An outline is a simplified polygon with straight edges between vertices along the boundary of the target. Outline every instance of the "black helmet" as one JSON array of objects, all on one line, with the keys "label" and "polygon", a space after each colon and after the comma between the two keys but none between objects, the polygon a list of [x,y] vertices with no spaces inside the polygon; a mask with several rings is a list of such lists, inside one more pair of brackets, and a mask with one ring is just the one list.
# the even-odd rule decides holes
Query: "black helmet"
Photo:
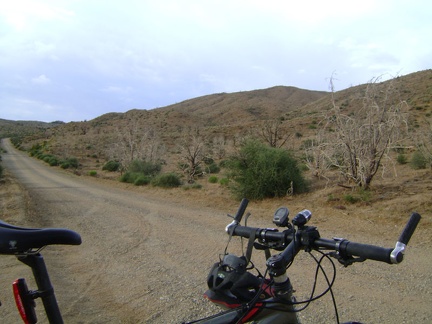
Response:
[{"label": "black helmet", "polygon": [[261,280],[246,270],[248,262],[244,256],[238,257],[232,254],[226,254],[221,262],[215,263],[211,269],[207,279],[207,283],[210,290],[217,292],[230,293],[241,301],[250,301],[255,296],[259,289],[261,284]]}]

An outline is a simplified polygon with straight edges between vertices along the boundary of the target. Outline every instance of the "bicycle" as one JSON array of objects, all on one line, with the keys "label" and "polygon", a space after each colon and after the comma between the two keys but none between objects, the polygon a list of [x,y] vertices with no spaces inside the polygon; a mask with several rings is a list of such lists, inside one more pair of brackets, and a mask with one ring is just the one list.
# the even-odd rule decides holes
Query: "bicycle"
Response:
[{"label": "bicycle", "polygon": [[[335,258],[345,266],[368,259],[394,264],[402,262],[405,249],[421,218],[418,213],[413,213],[393,249],[353,242],[339,238],[327,239],[321,238],[316,227],[306,225],[311,217],[311,212],[307,210],[300,211],[289,223],[289,211],[285,206],[276,210],[273,219],[275,225],[285,229],[281,232],[276,228],[257,228],[239,225],[249,202],[244,198],[233,220],[225,229],[229,236],[229,240],[223,256],[211,269],[207,279],[208,289],[204,294],[210,301],[229,309],[215,315],[187,323],[205,323],[209,324],[228,323],[244,323],[250,321],[257,323],[300,323],[296,314],[313,301],[332,291],[335,276],[330,281],[320,263],[325,259]],[[68,229],[52,228],[42,228],[38,229],[19,227],[0,221],[0,255],[14,255],[23,263],[31,268],[38,290],[29,290],[24,278],[16,279],[13,284],[13,291],[18,310],[25,324],[38,323],[35,311],[35,300],[41,297],[47,318],[50,323],[64,323],[61,314],[41,251],[45,247],[52,244],[73,245],[81,245],[81,236],[76,232]],[[318,270],[323,272],[328,284],[328,289],[315,297],[313,291],[310,299],[305,301],[296,301],[291,283],[286,272],[300,250],[308,252],[315,250],[322,254],[321,258],[316,260]],[[253,249],[265,251],[267,270],[263,276],[260,272],[256,275],[250,273],[254,268],[251,258]],[[226,252],[233,235],[248,239],[246,253],[240,257]],[[271,255],[269,250],[275,250],[281,253]],[[334,301],[336,315],[338,323],[337,308]],[[250,214],[247,213],[245,223]],[[321,252],[329,249],[329,253]],[[334,275],[336,270],[333,263]],[[302,304],[306,305],[298,308]]]},{"label": "bicycle", "polygon": [[[323,297],[326,293],[331,293],[337,323],[340,323],[336,304],[332,289],[335,280],[336,268],[330,257],[335,258],[346,267],[356,262],[362,262],[368,259],[393,264],[400,264],[403,260],[405,249],[421,218],[420,213],[412,213],[394,248],[387,248],[360,243],[352,242],[342,238],[325,239],[321,237],[316,227],[306,225],[311,218],[311,212],[306,209],[300,212],[289,222],[289,210],[285,207],[277,208],[272,221],[276,226],[287,229],[280,231],[276,228],[258,228],[239,225],[243,216],[248,204],[248,199],[243,199],[237,212],[232,221],[225,229],[229,236],[228,244],[219,262],[215,263],[211,269],[207,279],[208,289],[204,295],[209,300],[227,311],[201,319],[188,322],[187,324],[198,323],[214,324],[241,323],[252,322],[261,324],[300,323],[297,313],[305,309],[311,302]],[[315,281],[309,300],[297,301],[293,294],[294,290],[286,271],[293,263],[296,256],[302,249],[307,252],[316,251],[322,256],[318,259],[311,254],[317,265],[315,276]],[[251,260],[252,249],[265,251],[267,270],[263,276],[259,270],[257,275],[250,273],[255,267]],[[241,257],[227,253],[228,246],[233,236],[249,239],[245,253]],[[319,295],[314,296],[318,271],[323,272],[328,288]],[[333,267],[333,277],[329,279],[322,266],[323,260],[329,260]],[[271,256],[270,250],[281,251]],[[248,212],[245,223],[250,215]],[[326,253],[322,251],[331,251]]]}]

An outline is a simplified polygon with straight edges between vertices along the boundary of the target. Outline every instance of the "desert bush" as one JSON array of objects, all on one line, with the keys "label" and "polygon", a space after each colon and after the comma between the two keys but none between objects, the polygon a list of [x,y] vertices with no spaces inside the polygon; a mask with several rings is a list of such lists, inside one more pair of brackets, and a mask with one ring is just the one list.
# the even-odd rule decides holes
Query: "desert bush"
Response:
[{"label": "desert bush", "polygon": [[51,166],[55,166],[59,165],[59,161],[58,158],[50,154],[37,154],[37,157]]},{"label": "desert bush", "polygon": [[37,156],[40,156],[40,159],[47,163],[49,163],[49,162],[52,157],[52,155],[48,154],[42,154]]},{"label": "desert bush", "polygon": [[53,156],[52,156],[47,160],[49,161],[45,161],[51,166],[57,166],[59,165],[59,161],[57,157]]},{"label": "desert bush", "polygon": [[16,148],[20,148],[20,147],[22,143],[22,137],[20,136],[14,135],[16,136],[11,137],[11,142]]},{"label": "desert bush", "polygon": [[70,166],[70,164],[64,161],[63,160],[60,164],[60,167],[64,169],[68,169]]},{"label": "desert bush", "polygon": [[97,171],[93,170],[91,170],[90,172],[89,170],[89,174],[88,172],[89,176],[93,176],[93,177],[97,176]]},{"label": "desert bush", "polygon": [[41,145],[39,143],[34,145],[30,148],[29,153],[30,156],[35,156],[42,152],[43,149]]},{"label": "desert bush", "polygon": [[137,178],[143,174],[140,173],[128,171],[121,175],[120,180],[122,182],[130,183],[134,183],[137,179]]},{"label": "desert bush", "polygon": [[215,159],[209,158],[204,158],[204,160],[203,160],[205,165],[204,167],[204,171],[208,173],[218,173],[220,172],[220,168],[214,160]]},{"label": "desert bush", "polygon": [[214,176],[210,176],[208,180],[208,182],[213,183],[217,183],[218,181],[218,177]]},{"label": "desert bush", "polygon": [[161,164],[159,163],[155,163],[147,161],[141,160],[133,160],[126,169],[131,172],[141,173],[148,176],[154,176],[158,174],[161,170]]},{"label": "desert bush", "polygon": [[421,152],[417,151],[415,152],[414,152],[411,158],[410,165],[413,169],[417,170],[421,169],[425,169],[427,165],[427,160],[423,154]]},{"label": "desert bush", "polygon": [[105,170],[110,172],[114,172],[119,170],[121,165],[120,162],[112,160],[105,163],[105,164],[102,168],[102,170]]},{"label": "desert bush", "polygon": [[229,183],[229,179],[227,178],[222,178],[219,180],[219,184],[223,186],[227,186]]},{"label": "desert bush", "polygon": [[167,188],[178,187],[182,184],[180,178],[177,174],[171,173],[166,173],[168,174],[163,174],[159,175],[152,180],[152,185],[155,186]]},{"label": "desert bush", "polygon": [[76,168],[75,169],[79,167],[79,163],[77,158],[73,157],[70,157],[66,159],[61,161],[60,163],[60,167],[64,169],[72,168]]},{"label": "desert bush", "polygon": [[355,196],[351,194],[348,194],[344,196],[344,200],[349,203],[353,204],[361,200],[360,199],[360,198]]},{"label": "desert bush", "polygon": [[409,161],[408,160],[405,154],[400,153],[399,155],[398,153],[397,160],[398,164],[405,164]]},{"label": "desert bush", "polygon": [[148,176],[142,175],[144,174],[139,174],[136,178],[134,182],[133,181],[134,185],[139,186],[146,185],[150,183],[151,182],[151,178]]},{"label": "desert bush", "polygon": [[285,196],[287,193],[296,194],[307,191],[307,184],[300,170],[296,161],[286,149],[270,147],[257,141],[247,141],[241,148],[237,156],[232,157],[229,164],[230,176],[236,182],[231,187],[232,191],[238,198],[245,197],[252,199],[260,199]]},{"label": "desert bush", "polygon": [[205,171],[208,173],[218,173],[220,172],[220,168],[214,161],[213,163],[207,164],[205,167]]},{"label": "desert bush", "polygon": [[3,170],[4,170],[2,165],[0,163],[0,180],[3,176]]}]

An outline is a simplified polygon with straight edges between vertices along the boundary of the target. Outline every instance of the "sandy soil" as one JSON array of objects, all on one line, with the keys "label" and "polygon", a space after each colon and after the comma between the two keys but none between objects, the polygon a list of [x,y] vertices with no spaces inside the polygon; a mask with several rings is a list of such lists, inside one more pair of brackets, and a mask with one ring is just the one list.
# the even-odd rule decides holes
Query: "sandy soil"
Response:
[{"label": "sandy soil", "polygon": [[[101,179],[79,176],[46,165],[15,150],[5,141],[7,154],[3,154],[3,165],[6,169],[6,176],[0,186],[0,219],[16,225],[35,227],[66,227],[79,232],[83,240],[82,246],[50,246],[43,251],[60,306],[66,323],[180,323],[214,313],[218,310],[201,297],[206,288],[206,277],[211,266],[224,250],[228,238],[224,229],[229,220],[225,214],[236,212],[238,202],[219,192],[219,185],[212,185],[201,190],[160,190],[152,188],[136,187]],[[314,225],[318,227],[323,237],[344,237],[353,241],[392,247],[411,211],[416,210],[423,214],[423,219],[411,242],[404,262],[396,266],[371,261],[357,264],[347,268],[337,265],[338,270],[335,291],[341,321],[361,321],[365,323],[429,323],[432,319],[432,285],[431,204],[417,206],[422,194],[431,197],[431,192],[415,192],[415,184],[408,184],[400,190],[408,190],[407,201],[400,194],[378,205],[351,206],[340,208],[324,203],[325,192],[299,197],[251,203],[248,209],[252,214],[248,225],[271,227],[272,213],[281,205],[286,205],[294,213],[304,208],[312,209]],[[30,288],[35,288],[30,271],[12,256],[2,256],[0,267],[0,312],[3,323],[20,323],[11,292],[11,282],[18,277],[27,277]],[[298,299],[304,298],[310,291],[315,265],[303,252],[289,271]],[[335,323],[334,312],[330,296],[325,296],[300,314],[304,323]],[[264,255],[255,254],[256,265],[264,271]],[[41,323],[47,322],[38,302],[37,312]],[[230,245],[233,251],[238,250],[239,240]],[[430,181],[430,173],[425,173],[425,178],[418,181]],[[392,194],[383,190],[383,196]]]}]

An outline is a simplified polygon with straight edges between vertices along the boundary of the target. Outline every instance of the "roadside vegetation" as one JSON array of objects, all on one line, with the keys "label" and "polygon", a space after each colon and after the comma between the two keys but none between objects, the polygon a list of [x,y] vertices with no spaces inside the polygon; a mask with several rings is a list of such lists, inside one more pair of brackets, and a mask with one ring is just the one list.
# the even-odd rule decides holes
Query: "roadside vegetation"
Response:
[{"label": "roadside vegetation", "polygon": [[62,158],[52,154],[48,152],[47,142],[43,142],[45,143],[33,145],[29,151],[29,155],[37,158],[45,162],[51,166],[59,166],[63,169],[77,169],[79,166],[78,158],[74,157],[70,157]]},{"label": "roadside vegetation", "polygon": [[260,200],[266,198],[281,197],[306,192],[308,188],[307,184],[298,165],[298,161],[294,158],[290,152],[284,149],[268,146],[256,140],[249,140],[243,144],[237,155],[233,156],[227,164],[229,172],[229,176],[233,183],[230,187],[237,198],[247,197],[254,200]]},{"label": "roadside vegetation", "polygon": [[[308,104],[291,111],[288,104],[279,110],[272,107],[254,105],[267,99],[268,92],[257,91],[261,97],[251,105],[253,93],[239,94],[248,98],[235,110],[229,111],[232,123],[217,121],[216,108],[224,95],[204,98],[209,110],[188,109],[193,103],[160,109],[160,113],[134,110],[124,114],[108,114],[89,122],[70,123],[43,130],[43,136],[13,138],[14,145],[52,166],[56,166],[94,177],[105,177],[138,186],[156,186],[166,188],[202,189],[205,184],[230,192],[236,198],[246,197],[255,200],[296,195],[327,186],[339,186],[350,191],[338,197],[329,197],[329,203],[338,200],[348,204],[367,203],[372,200],[371,191],[378,179],[397,177],[397,166],[417,170],[432,169],[432,102],[430,90],[431,71],[420,74],[424,81],[416,87],[421,90],[407,88],[416,82],[401,83],[399,77],[383,82],[377,78],[364,85],[338,92],[333,90],[327,95],[314,93]],[[199,118],[192,114],[197,111],[209,115]],[[267,110],[276,114],[263,117]],[[217,116],[225,116],[224,111],[219,111]]]}]

